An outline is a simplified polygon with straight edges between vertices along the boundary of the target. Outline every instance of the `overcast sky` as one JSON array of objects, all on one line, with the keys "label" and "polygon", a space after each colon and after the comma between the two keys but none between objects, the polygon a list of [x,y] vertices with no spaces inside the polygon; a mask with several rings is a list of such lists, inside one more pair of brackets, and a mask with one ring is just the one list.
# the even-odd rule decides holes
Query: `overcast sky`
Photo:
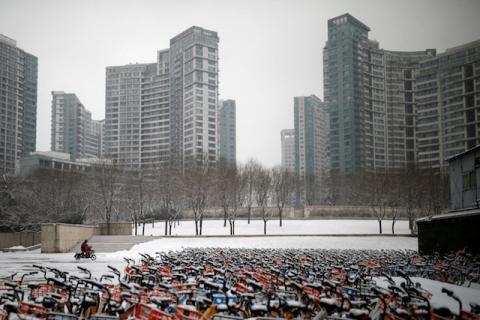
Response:
[{"label": "overcast sky", "polygon": [[169,47],[169,39],[193,25],[217,31],[219,36],[220,98],[237,100],[237,159],[243,162],[252,157],[269,166],[280,164],[280,129],[293,128],[293,96],[316,94],[323,100],[322,49],[327,38],[327,19],[349,12],[371,28],[369,38],[378,40],[383,49],[403,51],[436,48],[439,53],[447,48],[480,39],[480,0],[418,0],[380,1],[262,0],[238,1],[220,0],[121,1],[15,0],[0,0],[0,33],[17,40],[17,46],[39,58],[38,90],[37,150],[50,150],[51,91],[75,92],[86,108],[92,111],[94,119],[103,119],[105,106],[105,66],[155,62],[157,50]]}]

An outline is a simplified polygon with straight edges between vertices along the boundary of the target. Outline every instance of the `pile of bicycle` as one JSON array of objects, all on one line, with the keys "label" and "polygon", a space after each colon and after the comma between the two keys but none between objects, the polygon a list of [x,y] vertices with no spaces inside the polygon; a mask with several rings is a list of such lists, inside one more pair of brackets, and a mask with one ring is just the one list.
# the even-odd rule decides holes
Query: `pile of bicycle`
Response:
[{"label": "pile of bicycle", "polygon": [[412,280],[413,276],[428,278],[468,286],[479,281],[480,257],[464,253],[455,253],[445,256],[419,256],[416,252],[407,250],[305,250],[273,249],[208,249],[203,248],[169,252],[157,252],[155,256],[142,253],[137,261],[125,257],[126,266],[123,272],[111,266],[106,274],[94,277],[88,269],[78,266],[78,273],[73,274],[45,266],[34,265],[31,272],[13,275],[0,283],[0,319],[209,319],[242,319],[246,318],[267,319],[480,319],[480,306],[476,304],[462,305],[462,301],[450,290],[445,288],[441,291],[447,296],[458,301],[458,308],[452,310],[446,307],[434,308],[431,304],[431,293]]}]

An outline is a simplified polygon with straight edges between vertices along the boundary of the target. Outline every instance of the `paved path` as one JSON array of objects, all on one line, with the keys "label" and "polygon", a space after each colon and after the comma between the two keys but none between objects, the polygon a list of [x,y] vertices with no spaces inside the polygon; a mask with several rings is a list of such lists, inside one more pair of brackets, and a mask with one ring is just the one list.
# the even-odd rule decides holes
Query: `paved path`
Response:
[{"label": "paved path", "polygon": [[[89,239],[88,243],[93,247],[96,252],[113,252],[123,250],[128,250],[137,244],[147,242],[160,238],[162,237],[148,236],[94,236]],[[81,243],[79,243],[69,252],[80,252]]]}]

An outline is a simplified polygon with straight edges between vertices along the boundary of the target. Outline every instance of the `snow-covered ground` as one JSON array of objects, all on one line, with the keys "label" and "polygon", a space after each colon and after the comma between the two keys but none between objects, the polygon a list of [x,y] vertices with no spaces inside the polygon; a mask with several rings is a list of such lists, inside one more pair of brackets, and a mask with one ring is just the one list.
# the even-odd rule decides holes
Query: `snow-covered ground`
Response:
[{"label": "snow-covered ground", "polygon": [[243,237],[227,238],[223,237],[181,238],[164,238],[155,240],[137,245],[126,251],[119,251],[111,253],[97,253],[97,261],[93,262],[87,259],[83,259],[79,262],[75,261],[73,253],[53,254],[41,254],[40,250],[5,253],[0,252],[0,277],[4,277],[16,272],[32,271],[32,264],[42,264],[46,266],[54,267],[71,272],[77,272],[77,266],[83,266],[92,270],[97,275],[107,271],[106,266],[110,264],[123,270],[124,262],[122,257],[139,258],[138,252],[154,254],[158,251],[182,250],[182,248],[193,247],[203,248],[208,247],[255,248],[306,248],[329,249],[408,249],[417,250],[417,238],[411,237],[396,237],[358,236],[354,237],[342,236],[287,236],[283,237]]},{"label": "snow-covered ground", "polygon": [[134,246],[128,251],[120,251],[107,254],[109,256],[119,257],[137,255],[139,252],[153,254],[158,251],[180,250],[184,248],[226,247],[233,248],[296,248],[300,249],[304,248],[321,249],[406,249],[417,250],[417,238],[411,237],[396,237],[358,236],[351,237],[347,236],[286,236],[284,237],[224,237],[220,238],[216,237],[194,238],[196,237],[182,238],[163,238],[140,244]]},{"label": "snow-covered ground", "polygon": [[[267,235],[289,235],[298,234],[319,235],[323,234],[327,235],[336,234],[379,234],[379,228],[377,220],[346,220],[336,219],[314,220],[283,220],[283,226],[279,227],[279,220],[275,219],[267,222]],[[235,235],[263,235],[264,231],[263,220],[251,220],[250,224],[245,220],[237,220],[235,223]],[[225,228],[223,220],[203,220],[202,235],[229,235],[229,224]],[[180,221],[180,225],[172,229],[172,235],[187,236],[195,235],[195,226],[194,221]],[[147,224],[145,228],[145,235],[161,236],[164,235],[165,226],[163,222],[156,222],[153,229],[151,224]],[[408,221],[400,220],[395,223],[395,234],[409,234]],[[391,220],[384,220],[382,223],[384,234],[391,234]],[[138,229],[138,233],[142,235],[142,225]]]}]

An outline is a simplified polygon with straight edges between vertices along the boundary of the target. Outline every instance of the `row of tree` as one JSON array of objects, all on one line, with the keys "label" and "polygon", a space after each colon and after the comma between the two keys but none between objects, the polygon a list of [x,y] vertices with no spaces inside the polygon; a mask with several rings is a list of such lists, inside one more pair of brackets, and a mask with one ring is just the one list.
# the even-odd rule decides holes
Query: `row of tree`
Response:
[{"label": "row of tree", "polygon": [[25,176],[3,177],[0,196],[0,230],[12,230],[16,231],[38,229],[41,223],[52,222],[78,223],[103,221],[109,225],[112,221],[129,220],[135,223],[135,234],[139,233],[138,226],[143,224],[143,234],[146,221],[160,219],[165,222],[165,234],[171,234],[172,228],[188,209],[193,214],[196,235],[202,235],[203,222],[209,208],[218,207],[223,211],[224,228],[229,226],[230,234],[235,234],[235,223],[241,209],[246,210],[249,224],[253,210],[256,206],[264,225],[264,233],[267,234],[267,223],[272,217],[271,213],[274,206],[281,227],[284,209],[289,206],[302,205],[302,195],[305,191],[305,181],[315,179],[322,182],[321,187],[314,191],[321,193],[320,202],[313,204],[368,206],[379,223],[379,232],[383,233],[382,222],[387,216],[393,219],[392,230],[401,211],[407,214],[411,231],[415,231],[414,221],[418,216],[437,214],[449,205],[448,177],[433,170],[410,169],[381,172],[359,172],[355,174],[344,174],[332,171],[325,173],[323,177],[308,177],[303,180],[290,171],[278,167],[266,168],[252,160],[243,165],[235,165],[221,161],[214,166],[200,165],[183,167],[173,164],[164,166],[148,174],[138,171],[124,170],[106,163],[96,165],[88,173],[45,169],[39,169]]}]

